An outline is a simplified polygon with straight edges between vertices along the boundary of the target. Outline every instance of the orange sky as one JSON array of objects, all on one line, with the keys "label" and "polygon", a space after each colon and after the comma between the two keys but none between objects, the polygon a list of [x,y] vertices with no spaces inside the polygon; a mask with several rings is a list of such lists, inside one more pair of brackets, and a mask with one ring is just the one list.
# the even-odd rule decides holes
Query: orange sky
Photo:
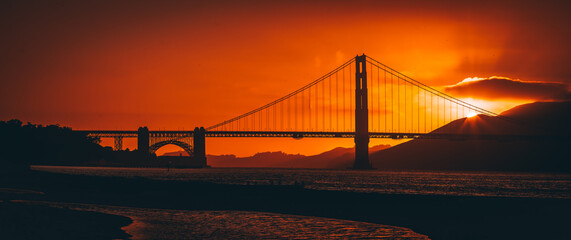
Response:
[{"label": "orange sky", "polygon": [[[442,89],[446,86],[457,84],[466,78],[499,76],[524,81],[570,83],[571,69],[569,7],[563,3],[544,1],[539,4],[530,4],[519,1],[479,1],[472,3],[459,3],[455,1],[350,1],[172,1],[99,1],[95,2],[61,1],[46,3],[42,1],[3,1],[0,5],[0,65],[0,121],[15,118],[35,123],[64,125],[79,129],[135,129],[139,126],[147,126],[151,129],[192,129],[196,126],[209,126],[248,111],[282,96],[306,84],[358,54],[364,53],[426,84]],[[239,139],[208,139],[207,152],[211,154],[231,153],[246,155],[259,151],[278,150],[294,153],[316,153],[337,146],[352,146],[352,140],[315,140],[267,139],[243,141]],[[497,113],[533,99],[514,99],[507,96],[493,100],[468,94],[462,98]]]}]

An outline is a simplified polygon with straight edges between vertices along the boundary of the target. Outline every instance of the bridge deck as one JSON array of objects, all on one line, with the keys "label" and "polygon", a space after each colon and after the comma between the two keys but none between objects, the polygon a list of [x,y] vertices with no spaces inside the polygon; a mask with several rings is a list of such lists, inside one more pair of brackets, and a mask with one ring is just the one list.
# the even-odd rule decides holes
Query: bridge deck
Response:
[{"label": "bridge deck", "polygon": [[[540,135],[514,135],[492,134],[467,134],[425,133],[375,132],[369,132],[369,138],[405,139],[439,139],[462,140],[478,139],[483,140],[563,140],[567,141],[569,136]],[[303,138],[354,138],[355,132],[310,132],[288,131],[207,131],[205,134],[206,137],[285,137],[298,139]],[[90,135],[105,138],[119,137],[130,138],[137,138],[137,131],[111,130],[80,130],[75,132],[81,132]],[[194,131],[179,131],[173,130],[171,131],[149,131],[150,137],[165,137],[169,136],[188,137],[193,137]]]},{"label": "bridge deck", "polygon": [[[402,133],[396,132],[392,133],[382,132],[369,132],[369,137],[372,138],[408,139],[438,139],[461,140],[479,139],[480,140],[561,140],[567,138],[563,136],[544,135],[540,136],[534,135],[515,135],[493,134],[473,134],[421,133]],[[308,132],[286,131],[279,132],[269,131],[206,131],[206,137],[280,137],[303,138],[354,138],[355,134],[354,132]]]}]

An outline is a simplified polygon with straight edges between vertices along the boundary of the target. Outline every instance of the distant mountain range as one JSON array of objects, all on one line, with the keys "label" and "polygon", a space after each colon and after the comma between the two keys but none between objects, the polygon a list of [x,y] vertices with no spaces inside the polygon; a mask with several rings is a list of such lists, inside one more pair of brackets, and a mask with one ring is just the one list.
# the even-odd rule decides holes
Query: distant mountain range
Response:
[{"label": "distant mountain range", "polygon": [[[308,156],[297,154],[288,154],[280,151],[276,152],[261,152],[249,157],[237,157],[234,155],[207,155],[208,166],[217,167],[246,167],[291,168],[313,168],[336,169],[345,169],[353,166],[354,148],[346,148],[338,147],[320,154]],[[370,148],[370,154],[390,147],[390,145],[379,145]],[[187,156],[187,154],[183,151],[166,153],[162,156]]]},{"label": "distant mountain range", "polygon": [[[370,148],[370,157],[373,167],[378,169],[395,170],[441,170],[496,171],[551,172],[571,172],[571,155],[569,149],[571,145],[571,141],[525,141],[521,140],[507,141],[485,140],[454,140],[416,139],[391,147],[387,145],[381,145]],[[469,118],[460,118],[432,132],[438,133],[490,134],[536,135],[562,135],[571,136],[571,102],[536,102],[515,107],[495,117],[480,115]],[[233,155],[207,155],[208,165],[215,167],[267,167],[344,169],[352,167],[354,156],[354,148],[343,148],[339,147],[317,155],[309,156],[279,152],[261,152],[249,157],[237,157]],[[184,151],[163,154],[172,156],[187,155]]]}]

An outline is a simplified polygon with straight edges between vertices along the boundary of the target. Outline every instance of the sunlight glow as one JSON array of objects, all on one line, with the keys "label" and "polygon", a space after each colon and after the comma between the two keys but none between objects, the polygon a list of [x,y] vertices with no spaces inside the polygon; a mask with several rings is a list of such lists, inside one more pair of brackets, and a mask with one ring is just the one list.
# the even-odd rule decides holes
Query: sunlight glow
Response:
[{"label": "sunlight glow", "polygon": [[526,100],[512,100],[494,101],[482,99],[468,98],[461,98],[459,99],[463,101],[481,108],[500,114],[500,113],[518,105],[519,105],[531,102],[532,101]]},{"label": "sunlight glow", "polygon": [[459,83],[473,82],[476,81],[484,80],[487,78],[473,77],[469,77],[467,78],[466,78]]},{"label": "sunlight glow", "polygon": [[470,118],[476,116],[477,114],[478,113],[472,111],[468,113],[467,118]]}]

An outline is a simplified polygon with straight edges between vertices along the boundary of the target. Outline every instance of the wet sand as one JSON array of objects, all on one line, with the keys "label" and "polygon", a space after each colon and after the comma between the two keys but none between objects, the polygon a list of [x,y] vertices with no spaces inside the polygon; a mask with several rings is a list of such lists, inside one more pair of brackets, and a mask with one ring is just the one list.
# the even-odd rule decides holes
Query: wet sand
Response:
[{"label": "wet sand", "polygon": [[120,229],[133,223],[129,217],[101,213],[77,210],[73,210],[65,208],[56,208],[45,205],[30,204],[20,202],[2,201],[0,204],[0,239],[107,239],[129,239],[130,235]]},{"label": "wet sand", "polygon": [[35,172],[29,176],[4,183],[14,188],[44,192],[45,194],[19,195],[18,199],[64,203],[78,203],[138,208],[167,209],[175,211],[231,211],[272,213],[346,220],[408,228],[417,233],[425,235],[433,239],[565,239],[569,237],[566,229],[569,223],[568,217],[571,213],[571,199],[544,199],[522,198],[404,195],[395,195],[372,193],[357,193],[311,190],[293,186],[242,186],[180,181],[164,181],[135,178],[130,179],[113,177],[75,176]]},{"label": "wet sand", "polygon": [[28,201],[24,201],[19,204],[31,206],[40,206],[111,214],[129,217],[133,220],[131,224],[121,228],[134,239],[262,239],[316,239],[320,238],[335,239],[428,239],[428,237],[413,232],[408,229],[377,224],[344,220],[283,214],[242,211],[204,211],[159,209],[124,207],[102,205]]}]

